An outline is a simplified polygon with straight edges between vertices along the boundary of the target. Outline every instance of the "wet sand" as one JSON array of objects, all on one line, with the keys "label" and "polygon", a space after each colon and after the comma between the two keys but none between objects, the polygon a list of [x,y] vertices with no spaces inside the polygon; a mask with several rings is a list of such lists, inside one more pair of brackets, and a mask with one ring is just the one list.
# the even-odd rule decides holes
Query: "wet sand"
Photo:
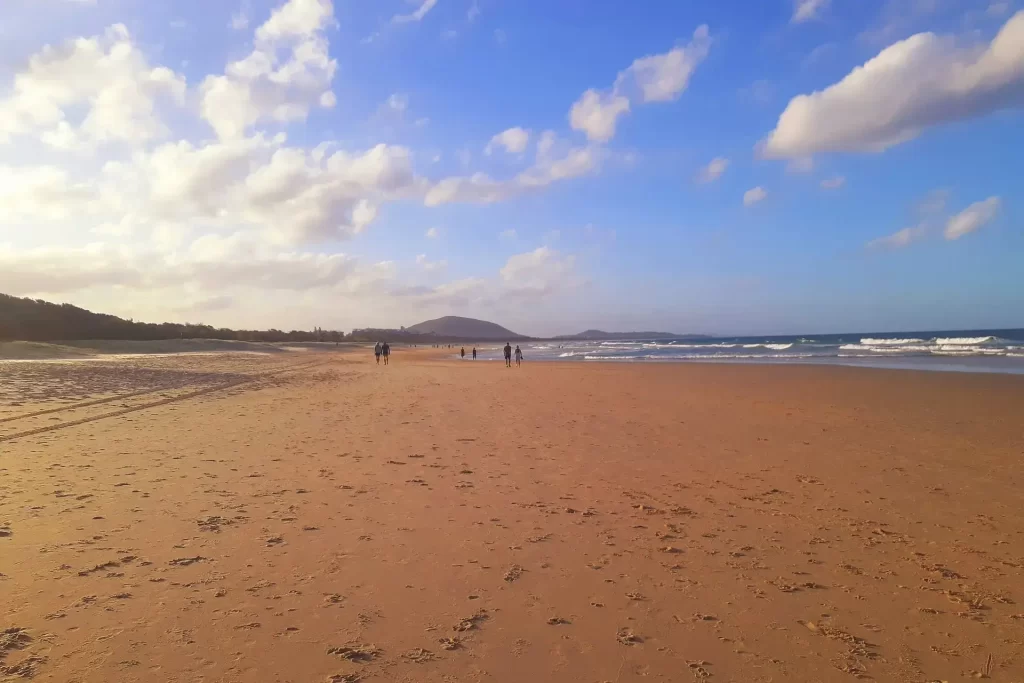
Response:
[{"label": "wet sand", "polygon": [[832,367],[532,364],[508,371],[499,362],[445,361],[398,349],[391,368],[376,367],[361,354],[305,353],[173,357],[70,363],[0,363],[0,679],[55,681],[313,681],[777,681],[1024,681],[1024,381],[1022,377],[867,370]]}]

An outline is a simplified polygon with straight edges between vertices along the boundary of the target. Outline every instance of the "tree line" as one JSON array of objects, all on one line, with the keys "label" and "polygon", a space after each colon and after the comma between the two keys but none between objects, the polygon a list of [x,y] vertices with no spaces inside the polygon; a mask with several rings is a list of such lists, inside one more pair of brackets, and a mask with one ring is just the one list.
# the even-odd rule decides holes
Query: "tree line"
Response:
[{"label": "tree line", "polygon": [[203,339],[257,342],[339,342],[346,339],[344,332],[317,328],[312,331],[252,330],[238,330],[219,328],[204,324],[180,323],[145,323],[106,314],[95,313],[70,304],[57,304],[45,301],[0,294],[0,340],[36,341],[41,342],[87,340],[134,340]]},{"label": "tree line", "polygon": [[202,339],[256,342],[373,342],[386,340],[392,343],[425,344],[456,342],[458,338],[419,334],[403,329],[356,329],[349,334],[336,330],[324,330],[318,327],[311,331],[253,330],[237,330],[190,323],[144,323],[107,314],[96,313],[70,304],[61,304],[0,294],[0,341],[24,341],[47,342],[97,340],[123,340],[146,341],[177,339]]}]

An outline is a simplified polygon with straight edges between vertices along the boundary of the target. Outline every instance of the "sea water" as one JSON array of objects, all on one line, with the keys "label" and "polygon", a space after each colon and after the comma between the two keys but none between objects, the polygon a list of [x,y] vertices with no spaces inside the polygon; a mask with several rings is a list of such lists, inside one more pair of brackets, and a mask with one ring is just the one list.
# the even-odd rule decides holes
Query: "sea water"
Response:
[{"label": "sea water", "polygon": [[[925,332],[833,334],[754,337],[734,337],[618,340],[612,341],[550,341],[520,342],[525,361],[622,362],[734,362],[757,363],[823,363],[877,367],[1024,374],[1024,329]],[[502,344],[487,344],[477,347],[482,359],[500,359]]]}]

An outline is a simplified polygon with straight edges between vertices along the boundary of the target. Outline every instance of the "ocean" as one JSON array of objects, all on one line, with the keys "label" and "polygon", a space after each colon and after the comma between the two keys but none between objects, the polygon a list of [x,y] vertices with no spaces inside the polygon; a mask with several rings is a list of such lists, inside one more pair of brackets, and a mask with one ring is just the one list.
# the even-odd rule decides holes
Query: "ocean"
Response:
[{"label": "ocean", "polygon": [[[928,332],[841,334],[754,337],[731,337],[612,341],[544,341],[521,343],[525,361],[628,362],[720,362],[743,363],[819,363],[887,368],[1024,374],[1024,329],[972,330]],[[477,347],[482,359],[500,360],[502,343]]]}]

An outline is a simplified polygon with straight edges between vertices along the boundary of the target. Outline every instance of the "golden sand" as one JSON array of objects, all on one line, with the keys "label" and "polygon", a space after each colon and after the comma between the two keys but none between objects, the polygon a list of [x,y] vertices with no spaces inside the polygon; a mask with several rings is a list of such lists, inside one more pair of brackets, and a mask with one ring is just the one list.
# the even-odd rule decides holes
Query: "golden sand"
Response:
[{"label": "golden sand", "polygon": [[62,363],[0,363],[0,677],[63,682],[586,681],[939,681],[1024,679],[1024,378],[820,367],[542,364],[506,369],[501,363],[442,361],[397,349],[391,367],[375,367],[369,354],[304,353],[162,357]]}]

